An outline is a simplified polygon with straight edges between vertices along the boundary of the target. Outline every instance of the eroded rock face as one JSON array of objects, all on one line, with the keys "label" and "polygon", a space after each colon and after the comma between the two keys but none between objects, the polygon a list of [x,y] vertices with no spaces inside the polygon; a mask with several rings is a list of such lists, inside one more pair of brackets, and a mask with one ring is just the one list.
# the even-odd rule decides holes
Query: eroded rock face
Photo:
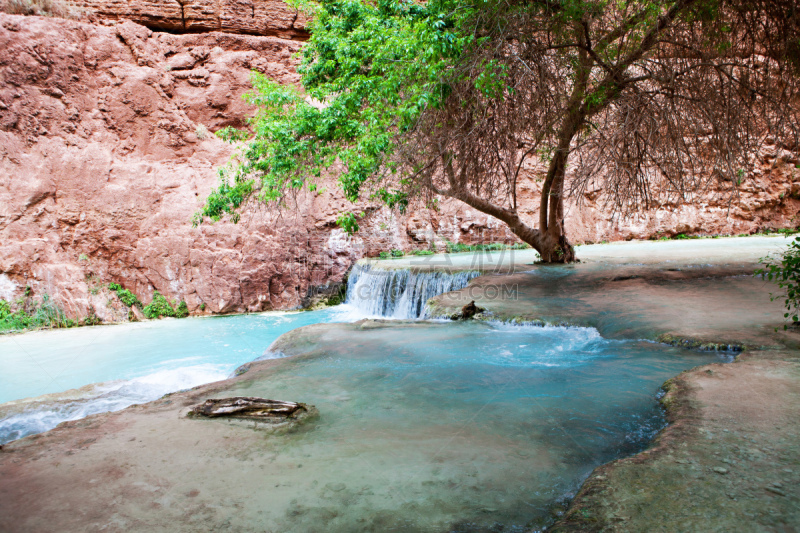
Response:
[{"label": "eroded rock face", "polygon": [[147,302],[155,289],[171,299],[184,299],[192,311],[225,312],[297,307],[307,297],[310,287],[339,279],[361,253],[361,244],[332,229],[341,199],[330,193],[299,196],[297,209],[278,218],[256,213],[240,225],[221,223],[193,228],[190,220],[217,181],[216,168],[228,162],[233,148],[208,133],[224,125],[238,124],[252,111],[241,99],[252,68],[288,84],[297,80],[291,57],[299,45],[278,38],[219,34],[185,35],[156,34],[131,22],[105,27],[64,20],[0,15],[0,148],[0,298],[17,298],[27,284],[36,296],[48,292],[71,315],[114,315],[98,308],[96,286],[115,280]]},{"label": "eroded rock face", "polygon": [[107,21],[130,20],[155,30],[163,30],[180,33],[195,33],[216,31],[229,33],[276,36],[287,39],[307,40],[308,36],[306,29],[307,20],[304,15],[281,0],[114,0],[107,1],[92,0],[75,0],[71,2],[91,20],[99,22]]}]

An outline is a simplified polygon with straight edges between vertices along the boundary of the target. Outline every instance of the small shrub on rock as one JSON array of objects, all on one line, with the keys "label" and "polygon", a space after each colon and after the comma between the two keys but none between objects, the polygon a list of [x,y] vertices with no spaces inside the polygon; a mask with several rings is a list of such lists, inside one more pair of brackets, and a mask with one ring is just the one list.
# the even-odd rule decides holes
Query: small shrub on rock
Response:
[{"label": "small shrub on rock", "polygon": [[108,286],[110,290],[114,291],[117,295],[121,302],[128,307],[138,306],[140,309],[143,307],[139,299],[130,291],[121,287],[119,284],[114,283],[110,283]]},{"label": "small shrub on rock", "polygon": [[175,317],[175,311],[166,298],[159,291],[154,291],[152,302],[143,308],[143,312],[146,317],[152,319],[164,317]]},{"label": "small shrub on rock", "polygon": [[[759,261],[764,264],[764,268],[756,270],[755,275],[776,283],[785,292],[781,294],[770,294],[771,301],[783,298],[786,311],[783,318],[790,319],[795,325],[799,322],[798,318],[800,306],[800,237],[796,237],[781,253],[765,257]],[[784,329],[788,328],[784,324]]]},{"label": "small shrub on rock", "polygon": [[143,308],[143,314],[148,318],[152,319],[165,317],[184,318],[189,316],[189,312],[188,307],[185,301],[175,302],[174,307],[159,291],[154,291],[153,298],[150,304]]},{"label": "small shrub on rock", "polygon": [[189,316],[189,312],[188,307],[185,301],[180,301],[175,308],[175,316],[178,318],[184,318]]}]

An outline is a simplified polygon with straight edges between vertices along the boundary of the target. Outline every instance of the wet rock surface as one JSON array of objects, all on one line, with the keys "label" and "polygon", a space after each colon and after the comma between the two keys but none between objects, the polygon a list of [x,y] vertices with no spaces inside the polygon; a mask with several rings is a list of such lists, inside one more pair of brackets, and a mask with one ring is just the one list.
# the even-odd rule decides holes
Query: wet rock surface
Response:
[{"label": "wet rock surface", "polygon": [[459,312],[450,316],[451,320],[468,320],[472,318],[476,315],[484,312],[486,309],[476,306],[474,300],[463,306]]},{"label": "wet rock surface", "polygon": [[671,424],[658,438],[652,448],[638,455],[600,467],[590,476],[565,516],[550,530],[559,532],[576,531],[792,531],[800,521],[800,440],[800,360],[797,352],[753,352],[740,356],[736,363],[699,368],[682,374],[669,382],[667,395],[663,399]]},{"label": "wet rock surface", "polygon": [[187,416],[215,418],[219,417],[266,421],[284,420],[288,418],[296,418],[299,414],[309,412],[309,407],[304,404],[292,402],[271,400],[257,397],[231,397],[233,398],[210,399],[193,407]]}]

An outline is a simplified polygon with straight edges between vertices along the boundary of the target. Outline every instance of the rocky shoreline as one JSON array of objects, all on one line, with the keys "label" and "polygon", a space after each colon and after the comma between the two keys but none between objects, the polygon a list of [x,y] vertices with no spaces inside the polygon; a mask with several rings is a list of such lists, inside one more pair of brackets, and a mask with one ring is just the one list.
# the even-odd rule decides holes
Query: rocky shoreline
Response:
[{"label": "rocky shoreline", "polygon": [[[683,373],[665,383],[666,394],[661,400],[670,422],[648,449],[634,456],[618,460],[596,469],[586,481],[566,512],[550,530],[555,532],[634,531],[791,531],[800,521],[800,471],[798,433],[800,418],[800,353],[785,351],[752,351],[740,355],[734,363],[702,366]],[[800,339],[798,332],[793,332],[794,341]]]}]

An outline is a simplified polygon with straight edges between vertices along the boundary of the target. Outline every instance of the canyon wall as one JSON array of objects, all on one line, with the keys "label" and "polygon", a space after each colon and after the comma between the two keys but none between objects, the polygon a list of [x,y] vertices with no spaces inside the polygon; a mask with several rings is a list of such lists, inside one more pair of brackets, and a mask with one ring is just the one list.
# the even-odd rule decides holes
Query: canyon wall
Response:
[{"label": "canyon wall", "polygon": [[[517,242],[500,222],[455,201],[443,199],[437,211],[421,209],[405,215],[381,209],[369,216],[357,237],[348,237],[335,227],[336,214],[349,208],[333,182],[320,193],[305,193],[282,214],[253,210],[237,225],[225,222],[192,227],[191,219],[217,181],[216,169],[227,162],[236,149],[210,133],[227,125],[242,127],[253,110],[240,96],[249,90],[249,71],[256,70],[284,83],[298,83],[295,54],[302,44],[284,23],[257,15],[258,22],[275,26],[254,30],[227,23],[205,24],[224,3],[181,3],[187,33],[158,32],[152,29],[178,30],[173,4],[113,2],[87,13],[95,23],[0,14],[0,259],[0,299],[17,299],[29,286],[35,296],[49,294],[72,316],[94,314],[105,320],[125,319],[113,297],[103,287],[110,281],[122,284],[147,303],[156,289],[171,299],[185,300],[194,314],[293,308],[308,303],[318,287],[340,282],[354,260],[389,249],[420,249],[452,242]],[[763,148],[762,169],[744,181],[735,202],[711,192],[692,205],[664,206],[627,220],[614,220],[602,206],[602,191],[587,191],[580,209],[571,203],[566,226],[574,242],[594,242],[680,233],[748,233],[764,227],[794,226],[800,203],[800,174],[795,157],[772,146]],[[524,216],[536,221],[541,170],[531,165],[524,176],[520,201]],[[277,2],[253,2],[253,9],[280,6]]]},{"label": "canyon wall", "polygon": [[306,30],[307,20],[304,15],[281,0],[72,0],[68,3],[91,22],[102,23],[129,20],[154,30],[160,30],[175,33],[196,33],[216,31],[240,34],[267,35],[290,39],[306,40],[309,36]]},{"label": "canyon wall", "polygon": [[332,231],[338,203],[331,193],[301,197],[294,213],[285,213],[281,219],[256,213],[241,224],[220,223],[193,228],[190,219],[217,181],[216,168],[228,162],[233,148],[208,132],[229,124],[240,125],[251,110],[240,98],[248,88],[249,70],[258,70],[286,83],[296,82],[292,57],[298,43],[277,38],[221,34],[176,35],[157,33],[129,21],[108,27],[71,21],[1,15],[0,20],[0,157],[0,298],[14,299],[29,285],[35,295],[49,294],[76,317],[92,312],[105,319],[108,313],[97,288],[116,280],[147,302],[155,289],[173,299],[184,299],[192,311],[225,312],[295,307],[306,297],[310,286],[341,278],[361,250],[337,231]]}]

